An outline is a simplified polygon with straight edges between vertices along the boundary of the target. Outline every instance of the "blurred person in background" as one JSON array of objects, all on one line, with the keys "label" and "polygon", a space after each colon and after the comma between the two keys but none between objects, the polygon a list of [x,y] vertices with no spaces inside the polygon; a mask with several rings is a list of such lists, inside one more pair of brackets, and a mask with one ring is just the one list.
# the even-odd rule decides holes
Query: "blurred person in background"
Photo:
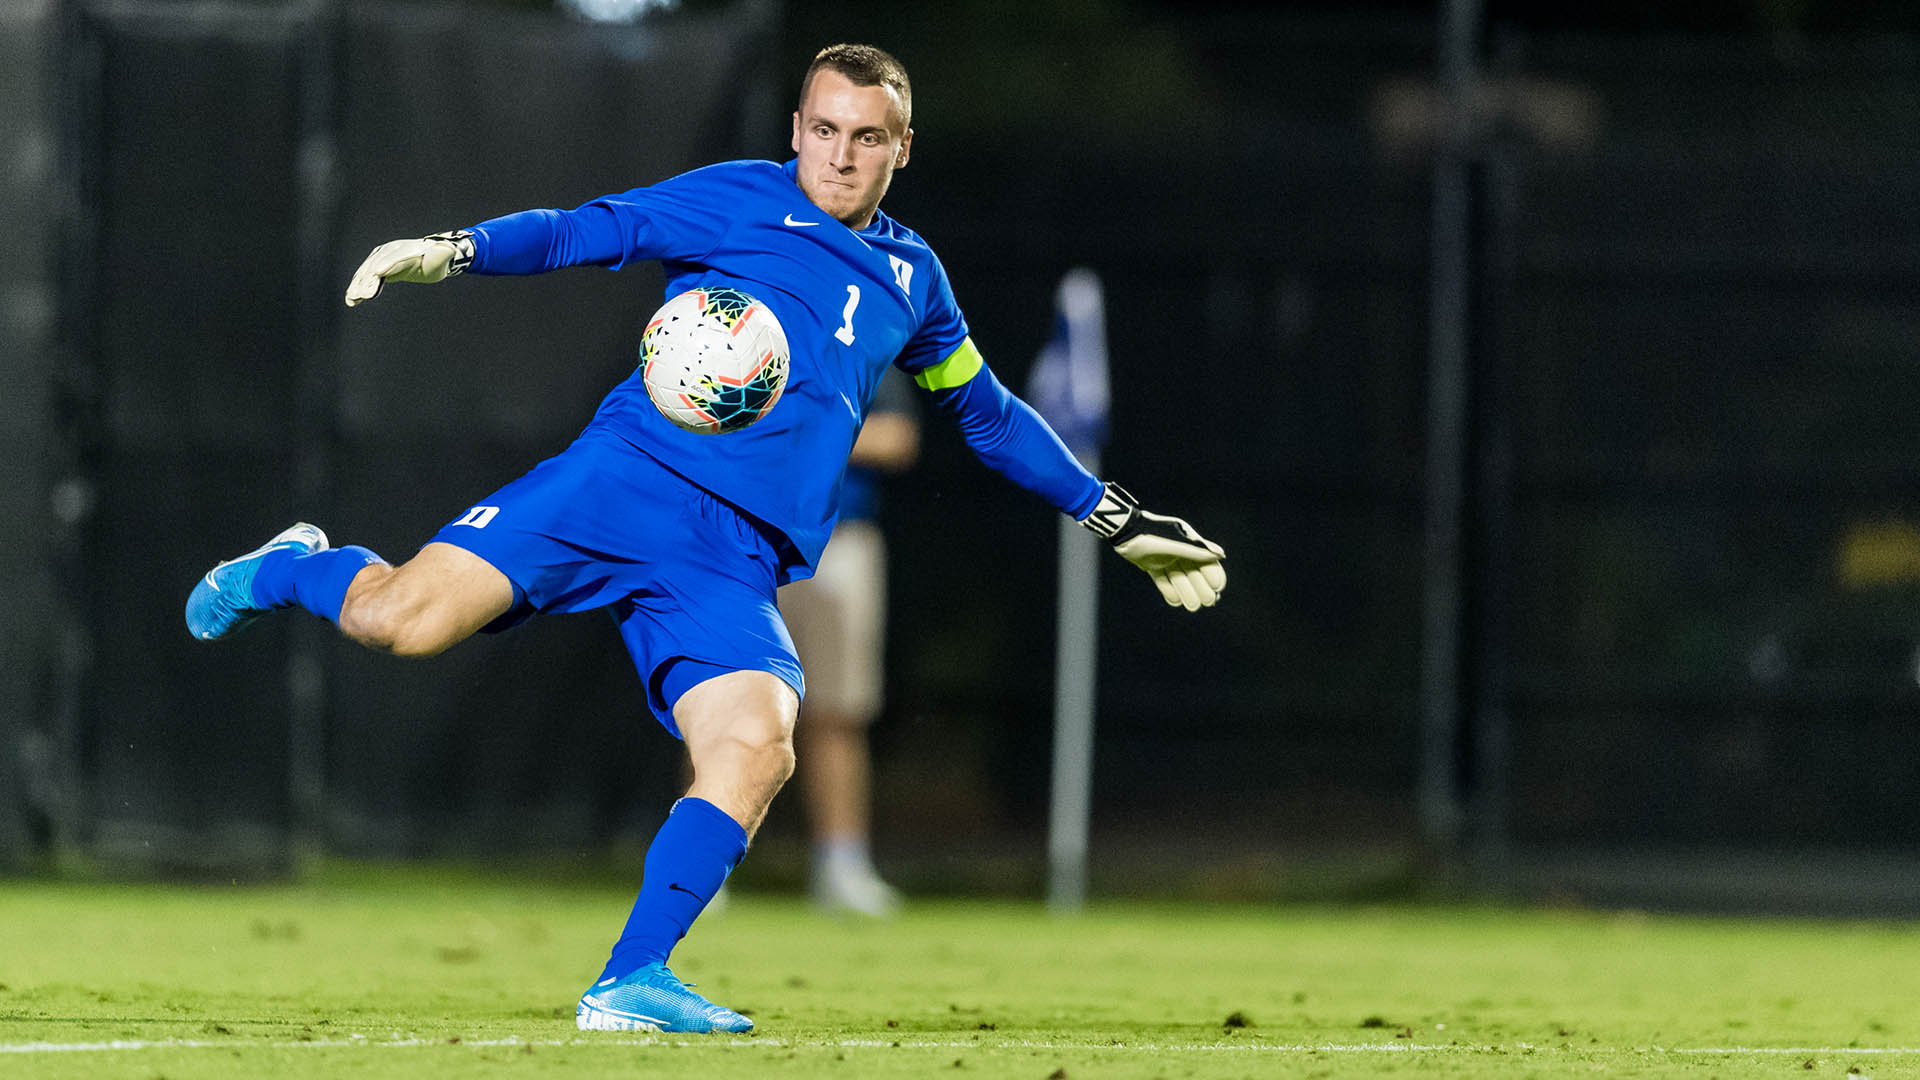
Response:
[{"label": "blurred person in background", "polygon": [[[1008,392],[983,361],[940,262],[924,239],[878,210],[895,170],[909,161],[911,94],[904,67],[874,46],[837,44],[819,52],[805,74],[793,118],[791,162],[728,161],[566,210],[530,209],[450,232],[376,246],[347,285],[349,307],[376,298],[387,282],[438,283],[458,274],[529,275],[570,266],[662,262],[670,297],[699,287],[742,290],[772,311],[789,338],[792,371],[779,405],[753,426],[723,435],[696,435],[673,425],[653,406],[639,371],[613,389],[572,445],[460,514],[399,567],[361,546],[332,547],[320,528],[299,522],[250,553],[217,564],[191,589],[184,616],[196,639],[220,640],[275,609],[299,607],[333,622],[356,644],[398,656],[430,657],[479,632],[501,632],[537,614],[606,609],[615,617],[657,720],[687,747],[695,777],[649,845],[638,899],[597,980],[578,1000],[575,1021],[582,1030],[749,1031],[753,1021],[694,992],[667,966],[668,956],[726,880],[795,765],[793,734],[805,681],[775,597],[778,586],[812,575],[834,526],[841,475],[883,372],[896,366],[932,395],[983,463],[1083,524],[1147,574],[1168,603],[1194,610],[1215,603],[1225,583],[1222,550],[1179,519],[1146,512],[1128,492],[1087,472],[1032,409]],[[1015,556],[988,543],[981,557],[998,562]],[[471,147],[448,148],[449,167],[458,167]]]},{"label": "blurred person in background", "polygon": [[866,421],[854,445],[842,483],[839,520],[812,577],[781,588],[778,601],[808,678],[796,731],[797,774],[813,842],[810,893],[825,911],[885,918],[897,912],[901,897],[877,873],[871,855],[871,768],[867,729],[883,705],[888,553],[878,517],[882,475],[909,469],[919,454],[919,425],[907,379],[896,371],[882,377]]}]

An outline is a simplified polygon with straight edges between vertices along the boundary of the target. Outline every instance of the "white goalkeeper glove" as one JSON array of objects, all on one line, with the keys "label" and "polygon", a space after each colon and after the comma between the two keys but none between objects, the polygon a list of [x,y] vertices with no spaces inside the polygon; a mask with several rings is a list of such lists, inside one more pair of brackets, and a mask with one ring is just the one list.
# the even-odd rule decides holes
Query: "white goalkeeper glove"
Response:
[{"label": "white goalkeeper glove", "polygon": [[1192,611],[1216,603],[1226,584],[1222,547],[1202,537],[1184,520],[1143,511],[1136,499],[1117,484],[1106,483],[1099,503],[1081,524],[1108,541],[1119,554],[1149,574],[1168,604]]},{"label": "white goalkeeper glove", "polygon": [[475,257],[472,233],[466,229],[454,232],[430,235],[422,238],[390,241],[373,249],[354,274],[346,291],[345,302],[350,308],[377,296],[385,282],[436,283],[464,271]]}]

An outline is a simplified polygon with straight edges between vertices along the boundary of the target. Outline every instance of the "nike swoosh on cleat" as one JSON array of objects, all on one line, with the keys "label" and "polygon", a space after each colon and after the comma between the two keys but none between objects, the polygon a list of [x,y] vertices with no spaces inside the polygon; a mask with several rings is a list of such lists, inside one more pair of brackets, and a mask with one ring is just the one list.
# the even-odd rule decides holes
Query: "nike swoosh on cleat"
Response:
[{"label": "nike swoosh on cleat", "polygon": [[670,1021],[637,1013],[627,1012],[595,1006],[588,1006],[588,1013],[620,1021],[651,1024],[663,1028],[669,1025]]},{"label": "nike swoosh on cleat", "polygon": [[807,221],[797,221],[790,212],[784,217],[784,224],[790,227],[798,227],[817,226],[821,222]]},{"label": "nike swoosh on cleat", "polygon": [[617,977],[609,977],[596,984],[596,988],[611,985],[617,981]]}]

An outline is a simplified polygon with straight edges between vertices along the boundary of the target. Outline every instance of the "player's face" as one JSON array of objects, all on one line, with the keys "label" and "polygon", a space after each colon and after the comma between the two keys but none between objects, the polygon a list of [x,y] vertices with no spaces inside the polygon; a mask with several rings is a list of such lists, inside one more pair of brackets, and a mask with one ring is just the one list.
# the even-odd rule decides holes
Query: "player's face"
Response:
[{"label": "player's face", "polygon": [[797,175],[799,186],[814,204],[851,228],[860,229],[871,223],[874,212],[888,188],[895,169],[907,163],[912,133],[905,125],[895,92],[883,86],[860,86],[828,67],[816,71],[799,110],[794,113],[793,148],[798,158]]}]

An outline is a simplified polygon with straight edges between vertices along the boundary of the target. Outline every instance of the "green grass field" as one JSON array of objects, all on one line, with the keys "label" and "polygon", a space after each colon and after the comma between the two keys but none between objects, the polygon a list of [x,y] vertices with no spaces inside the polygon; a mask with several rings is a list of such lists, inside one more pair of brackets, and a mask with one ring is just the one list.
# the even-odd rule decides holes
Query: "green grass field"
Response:
[{"label": "green grass field", "polygon": [[1906,925],[1674,918],[1634,914],[1441,907],[1098,905],[1082,918],[1054,919],[1036,904],[924,901],[891,925],[840,925],[792,898],[745,895],[699,926],[676,954],[675,967],[716,999],[753,1015],[759,1030],[746,1038],[585,1034],[572,1028],[572,1003],[597,968],[631,898],[618,887],[440,870],[333,868],[298,886],[159,886],[0,881],[0,1077],[483,1076],[517,1074],[803,1077],[1233,1077],[1870,1076],[1920,1076],[1920,928]]}]

